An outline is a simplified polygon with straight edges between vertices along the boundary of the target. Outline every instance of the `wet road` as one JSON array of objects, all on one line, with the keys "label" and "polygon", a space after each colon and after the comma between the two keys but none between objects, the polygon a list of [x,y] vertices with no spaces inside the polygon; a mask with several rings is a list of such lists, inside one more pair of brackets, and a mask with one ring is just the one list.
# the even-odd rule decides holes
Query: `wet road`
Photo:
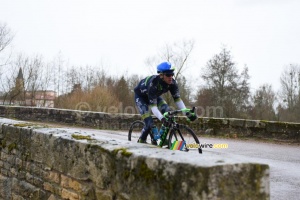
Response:
[{"label": "wet road", "polygon": [[204,157],[205,155],[205,151],[210,151],[217,152],[225,157],[230,155],[231,156],[235,155],[237,159],[242,160],[246,162],[256,162],[266,164],[268,164],[270,168],[270,192],[271,200],[283,200],[287,199],[292,200],[296,200],[300,199],[300,146],[283,144],[273,144],[254,141],[246,141],[225,139],[209,138],[201,138],[200,143],[223,144],[228,144],[228,149],[216,149],[208,148],[204,149]]}]

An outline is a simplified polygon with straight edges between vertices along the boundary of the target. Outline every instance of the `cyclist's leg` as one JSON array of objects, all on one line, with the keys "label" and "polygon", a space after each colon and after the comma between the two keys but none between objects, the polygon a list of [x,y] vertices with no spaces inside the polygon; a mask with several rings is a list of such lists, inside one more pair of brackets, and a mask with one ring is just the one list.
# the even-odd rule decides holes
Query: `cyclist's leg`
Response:
[{"label": "cyclist's leg", "polygon": [[[161,97],[158,97],[157,100],[158,108],[163,115],[164,113],[172,110],[168,105],[166,101]],[[168,139],[166,138],[163,145],[168,145]]]},{"label": "cyclist's leg", "polygon": [[145,125],[142,130],[140,138],[141,140],[141,142],[146,142],[147,138],[148,135],[151,129],[153,122],[153,120],[151,116],[147,117],[143,119],[145,123]]},{"label": "cyclist's leg", "polygon": [[139,142],[143,142],[145,143],[147,139],[147,137],[151,129],[153,122],[153,120],[150,113],[148,103],[142,98],[141,98],[137,95],[135,95],[135,101],[139,111],[145,123],[145,125],[142,130],[139,140]]}]

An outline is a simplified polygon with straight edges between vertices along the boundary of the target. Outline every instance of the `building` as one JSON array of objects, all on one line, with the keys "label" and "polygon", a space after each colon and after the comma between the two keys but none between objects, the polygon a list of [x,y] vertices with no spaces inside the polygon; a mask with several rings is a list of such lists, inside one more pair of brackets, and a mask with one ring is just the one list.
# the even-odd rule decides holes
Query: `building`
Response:
[{"label": "building", "polygon": [[26,91],[25,100],[25,106],[45,107],[52,108],[54,107],[54,102],[57,96],[57,94],[55,91],[49,90],[38,90],[36,91]]},{"label": "building", "polygon": [[25,89],[22,68],[20,68],[18,75],[15,82],[15,87],[8,93],[0,92],[0,104],[9,105],[31,106],[42,107],[46,107],[53,108],[54,106],[54,102],[57,96],[57,92],[50,90],[46,90],[26,91]]}]

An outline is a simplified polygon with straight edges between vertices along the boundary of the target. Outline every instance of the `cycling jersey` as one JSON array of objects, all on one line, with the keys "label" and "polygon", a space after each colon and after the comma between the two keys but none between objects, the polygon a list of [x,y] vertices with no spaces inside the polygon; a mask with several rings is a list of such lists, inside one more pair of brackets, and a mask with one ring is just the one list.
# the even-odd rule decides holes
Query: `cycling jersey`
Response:
[{"label": "cycling jersey", "polygon": [[172,82],[170,85],[166,83],[161,79],[159,75],[153,75],[145,78],[140,81],[140,82],[134,89],[135,94],[147,101],[150,106],[150,107],[155,106],[157,106],[157,98],[163,94],[168,92],[169,90],[175,102],[180,101],[180,96],[177,82],[173,79],[172,78]]}]

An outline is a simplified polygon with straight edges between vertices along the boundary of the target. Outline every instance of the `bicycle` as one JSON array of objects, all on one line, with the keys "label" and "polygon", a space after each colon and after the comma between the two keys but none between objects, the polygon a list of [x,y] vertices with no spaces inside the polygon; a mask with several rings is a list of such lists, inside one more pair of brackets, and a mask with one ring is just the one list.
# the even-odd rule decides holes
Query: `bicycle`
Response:
[{"label": "bicycle", "polygon": [[[172,147],[180,142],[181,142],[181,150],[185,151],[189,151],[191,149],[198,149],[198,151],[201,155],[202,151],[198,138],[192,129],[187,126],[183,124],[178,124],[175,119],[177,114],[185,112],[185,113],[192,112],[194,113],[195,109],[195,107],[192,108],[194,109],[187,109],[171,111],[164,113],[164,116],[167,120],[165,124],[166,129],[165,133],[161,136],[159,144],[157,146],[161,147],[166,146],[167,146],[168,149],[172,149]],[[141,131],[144,126],[144,122],[141,120],[135,120],[131,125],[128,134],[128,141],[132,141],[133,138],[136,141],[138,141]],[[151,138],[151,141],[153,141],[154,136],[151,129],[149,134]],[[165,143],[167,137],[168,135],[168,139],[166,145]],[[158,118],[154,118],[155,121]]]}]

